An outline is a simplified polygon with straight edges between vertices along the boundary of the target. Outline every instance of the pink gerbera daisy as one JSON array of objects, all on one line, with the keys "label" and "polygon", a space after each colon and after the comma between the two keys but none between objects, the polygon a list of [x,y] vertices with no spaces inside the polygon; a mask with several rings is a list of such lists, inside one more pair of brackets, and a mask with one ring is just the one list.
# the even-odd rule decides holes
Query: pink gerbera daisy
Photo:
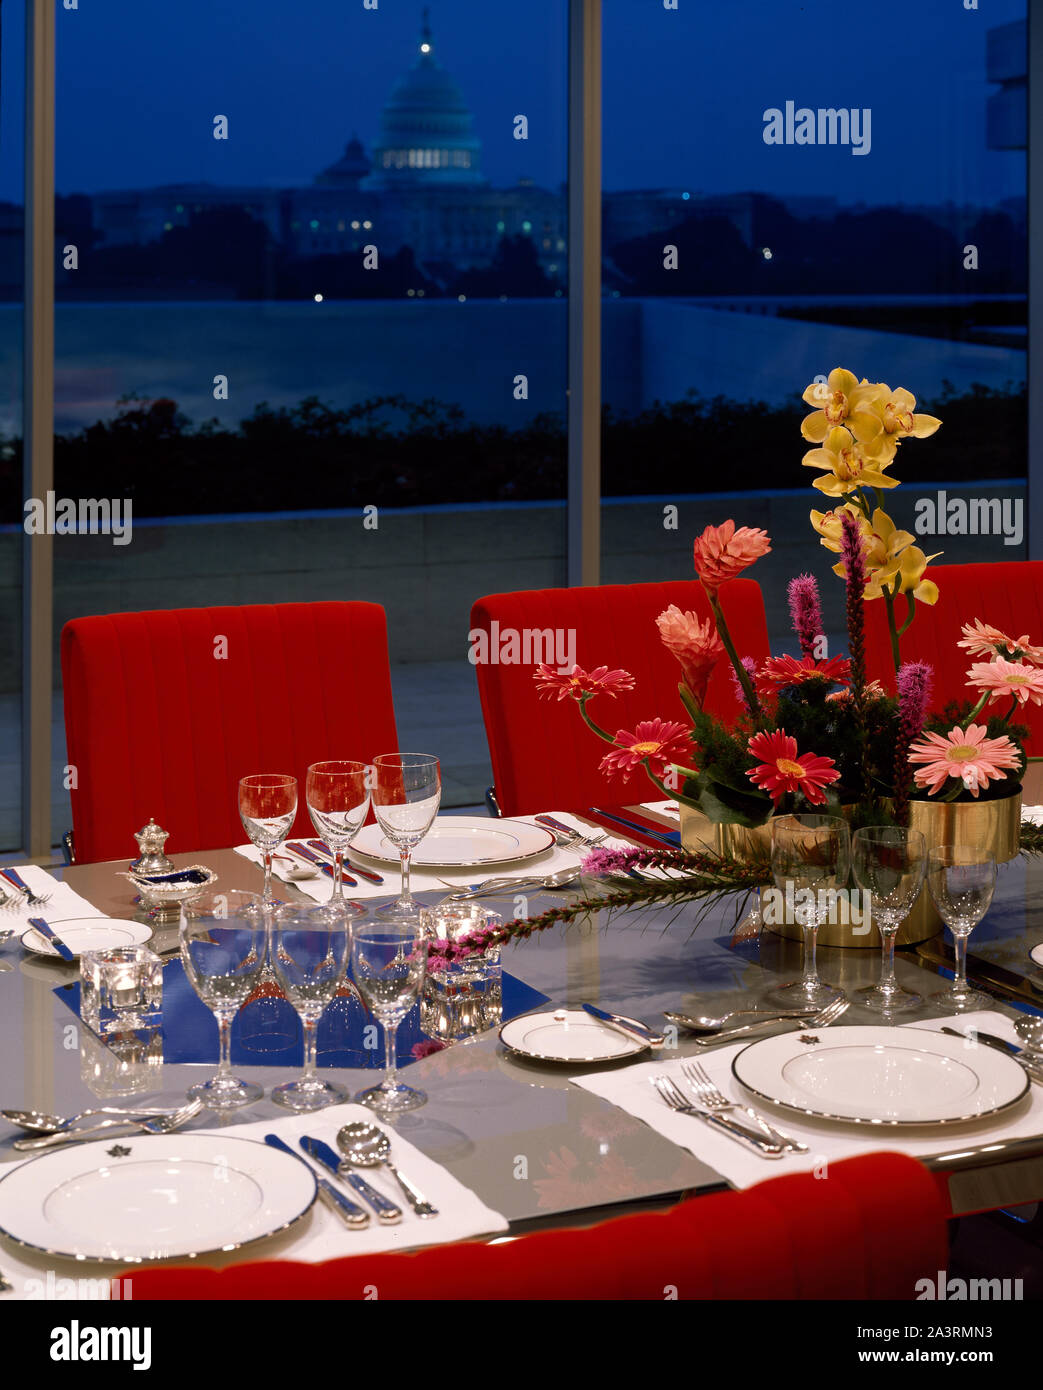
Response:
[{"label": "pink gerbera daisy", "polygon": [[748,771],[747,775],[757,786],[769,792],[776,806],[785,794],[799,791],[812,805],[826,802],[822,788],[838,780],[840,776],[832,759],[811,754],[797,755],[797,741],[781,728],[770,733],[762,732],[750,737],[747,750],[761,761],[758,766]]},{"label": "pink gerbera daisy", "polygon": [[840,657],[818,660],[810,656],[805,656],[799,661],[789,655],[768,659],[758,672],[758,680],[769,688],[773,685],[780,687],[799,685],[811,680],[821,679],[831,683],[847,683],[850,678],[851,663],[848,659]]},{"label": "pink gerbera daisy", "polygon": [[979,695],[989,691],[989,701],[1012,695],[1022,706],[1028,701],[1043,706],[1043,670],[1025,662],[1011,662],[1001,657],[995,657],[992,661],[973,664],[966,674],[970,677],[967,684],[977,689]]},{"label": "pink gerbera daisy", "polygon": [[568,672],[557,671],[542,662],[533,674],[541,695],[560,700],[569,697],[579,700],[598,694],[607,694],[614,697],[622,691],[634,689],[634,676],[622,669],[609,670],[608,666],[601,666],[588,673],[576,665]]},{"label": "pink gerbera daisy", "polygon": [[1027,633],[1014,640],[1000,630],[975,619],[973,623],[964,624],[962,628],[963,640],[958,641],[957,646],[966,649],[970,655],[993,656],[1003,656],[1007,658],[1022,657],[1034,665],[1043,665],[1043,647],[1029,643]]},{"label": "pink gerbera daisy", "polygon": [[634,733],[618,729],[614,740],[615,748],[601,760],[600,770],[607,774],[621,773],[624,781],[628,779],[630,772],[637,768],[646,760],[652,773],[662,779],[672,763],[679,762],[686,766],[691,757],[690,732],[683,724],[657,719],[639,722]]},{"label": "pink gerbera daisy", "polygon": [[950,777],[961,780],[968,791],[977,798],[979,788],[988,785],[990,780],[1004,780],[1006,769],[1020,768],[1020,760],[1015,745],[1005,736],[988,739],[986,726],[971,724],[966,731],[957,726],[946,736],[931,732],[924,734],[922,739],[910,747],[909,763],[925,765],[915,771],[914,780],[918,786],[927,788],[930,794],[937,793]]},{"label": "pink gerbera daisy", "polygon": [[714,597],[722,584],[735,577],[772,549],[766,532],[760,529],[746,527],[736,528],[734,521],[729,520],[718,526],[708,526],[694,542],[694,567],[708,593]]}]

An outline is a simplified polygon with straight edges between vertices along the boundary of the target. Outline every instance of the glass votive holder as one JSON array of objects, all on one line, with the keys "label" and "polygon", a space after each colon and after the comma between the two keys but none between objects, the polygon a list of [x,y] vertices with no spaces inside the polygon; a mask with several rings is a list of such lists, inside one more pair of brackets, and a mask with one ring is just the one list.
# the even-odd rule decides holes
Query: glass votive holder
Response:
[{"label": "glass votive holder", "polygon": [[[442,903],[430,908],[422,908],[420,915],[421,926],[430,939],[444,939],[455,942],[476,932],[502,926],[502,917],[476,901]],[[483,952],[470,955],[452,966],[449,973],[454,976],[463,976],[475,981],[484,980],[490,970],[499,969],[502,948],[497,944]],[[429,970],[436,977],[440,972]]]},{"label": "glass votive holder", "polygon": [[80,957],[81,991],[80,1011],[83,1023],[99,1036],[154,1028],[162,1022],[162,961],[151,951],[142,945],[85,951]]},{"label": "glass votive holder", "polygon": [[[472,1036],[498,1023],[502,1014],[500,946],[495,946],[443,968],[429,967],[421,999],[420,1023],[423,1030],[430,1037],[444,1041],[453,1041]],[[457,941],[477,931],[500,925],[502,918],[477,902],[443,903],[421,911],[421,924],[429,939]]]},{"label": "glass votive holder", "polygon": [[105,1099],[158,1091],[162,1084],[163,1054],[162,1028],[157,1028],[120,1034],[110,1034],[104,1042],[90,1033],[86,1028],[81,1031],[81,1078],[95,1096]]}]

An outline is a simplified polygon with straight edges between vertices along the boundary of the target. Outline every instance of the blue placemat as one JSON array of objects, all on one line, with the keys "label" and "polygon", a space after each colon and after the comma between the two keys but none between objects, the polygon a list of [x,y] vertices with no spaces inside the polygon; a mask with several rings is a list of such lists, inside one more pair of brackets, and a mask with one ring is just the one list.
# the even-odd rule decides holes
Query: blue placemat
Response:
[{"label": "blue placemat", "polygon": [[[234,1066],[262,1065],[292,1069],[303,1066],[303,1044],[300,1019],[286,999],[258,999],[244,1005],[231,1026],[231,1059]],[[180,959],[174,957],[163,965],[163,1056],[166,1063],[218,1063],[218,1031],[216,1019],[191,988]],[[356,996],[342,995],[334,1000],[319,1023],[316,1060],[321,1068],[382,1068],[384,1056],[383,1030],[366,1011]],[[503,1022],[546,1003],[549,998],[505,971],[502,975]],[[415,1006],[397,1028],[396,1050],[399,1067],[413,1062],[412,1047],[431,1038],[420,1028],[419,1006]],[[78,981],[56,988],[54,992],[78,1017],[80,1012],[80,985]]]}]

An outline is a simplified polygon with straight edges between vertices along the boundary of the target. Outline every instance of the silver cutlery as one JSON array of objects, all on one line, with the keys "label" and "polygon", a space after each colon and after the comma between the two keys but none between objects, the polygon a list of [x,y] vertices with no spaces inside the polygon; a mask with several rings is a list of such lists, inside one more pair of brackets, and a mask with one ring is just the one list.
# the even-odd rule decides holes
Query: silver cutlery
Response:
[{"label": "silver cutlery", "polygon": [[464,901],[476,897],[507,895],[514,891],[551,890],[567,886],[580,878],[578,870],[571,869],[544,876],[490,878],[474,885],[468,885],[461,888],[444,880],[440,880],[446,887],[458,889],[445,897],[442,901]]},{"label": "silver cutlery", "polygon": [[38,934],[52,945],[59,956],[68,963],[74,963],[77,959],[75,954],[44,919],[39,917],[29,917],[28,924],[35,929]]},{"label": "silver cutlery", "polygon": [[733,1018],[749,1016],[757,1016],[761,1021],[811,1018],[817,1011],[813,1006],[801,1009],[737,1009],[715,1018],[708,1016],[690,1016],[671,1011],[664,1011],[664,1016],[668,1021],[694,1033],[717,1033]]},{"label": "silver cutlery", "polygon": [[277,1135],[270,1133],[265,1136],[264,1142],[271,1147],[278,1149],[303,1163],[314,1176],[320,1196],[326,1206],[350,1229],[357,1230],[368,1226],[370,1222],[370,1215],[333,1186],[324,1176],[316,1170],[315,1165],[294,1150]]},{"label": "silver cutlery", "polygon": [[786,1135],[772,1125],[752,1107],[730,1101],[713,1082],[701,1063],[693,1061],[682,1062],[681,1070],[697,1100],[708,1109],[725,1113],[736,1110],[745,1115],[761,1128],[771,1140],[782,1144],[787,1151],[798,1153],[808,1153],[807,1145]]},{"label": "silver cutlery", "polygon": [[1036,1015],[1020,1015],[1014,1022],[1014,1029],[1024,1045],[1026,1050],[1037,1055],[1043,1054],[1043,1017]]},{"label": "silver cutlery", "polygon": [[124,1116],[128,1118],[141,1117],[145,1118],[177,1113],[177,1111],[162,1111],[153,1107],[138,1109],[124,1109],[108,1107],[85,1110],[67,1118],[30,1110],[0,1109],[0,1116],[9,1123],[35,1134],[52,1134],[69,1130],[82,1119],[102,1115]]},{"label": "silver cutlery", "polygon": [[654,1048],[662,1047],[666,1040],[664,1035],[656,1033],[638,1020],[614,1014],[589,1003],[582,1003],[583,1010],[596,1019],[624,1035]]},{"label": "silver cutlery", "polygon": [[977,1030],[971,1035],[962,1033],[950,1027],[943,1026],[940,1031],[945,1034],[958,1038],[971,1045],[976,1043],[990,1047],[1010,1057],[1019,1063],[1030,1079],[1038,1084],[1043,1085],[1043,1060],[1025,1053],[1023,1049],[999,1036]]},{"label": "silver cutlery", "polygon": [[67,1143],[77,1143],[91,1140],[97,1135],[110,1129],[132,1127],[146,1134],[164,1135],[172,1132],[186,1123],[203,1109],[202,1101],[194,1101],[174,1112],[142,1120],[127,1118],[107,1120],[96,1126],[14,1141],[13,1148],[20,1151],[43,1149]]},{"label": "silver cutlery", "polygon": [[376,1213],[379,1221],[384,1224],[396,1224],[402,1220],[402,1209],[381,1194],[358,1174],[352,1171],[344,1171],[337,1154],[323,1141],[304,1135],[299,1141],[301,1147],[308,1156],[319,1163],[341,1181],[347,1183]]},{"label": "silver cutlery", "polygon": [[563,837],[568,842],[581,844],[589,848],[595,848],[601,845],[607,837],[607,833],[602,833],[596,836],[589,835],[575,828],[571,827],[551,816],[543,814],[534,817],[535,821],[545,828],[555,832],[555,838]]},{"label": "silver cutlery", "polygon": [[0,1270],[0,1294],[8,1293],[14,1291],[14,1286],[3,1274]]},{"label": "silver cutlery", "polygon": [[35,893],[25,882],[16,869],[7,868],[0,870],[0,878],[24,894],[29,905],[35,907],[44,907],[52,898],[50,893],[40,895]]},{"label": "silver cutlery", "polygon": [[[357,875],[376,885],[381,885],[385,882],[383,876],[373,870],[359,865],[345,854],[343,858],[344,866],[349,872]],[[333,856],[327,845],[320,840],[313,839],[306,842],[309,847],[326,858],[332,864]]]},{"label": "silver cutlery", "polygon": [[352,1122],[342,1127],[337,1134],[337,1145],[345,1157],[340,1168],[345,1169],[351,1166],[371,1167],[383,1165],[395,1179],[414,1213],[421,1218],[430,1218],[438,1215],[438,1211],[401,1172],[392,1162],[390,1138],[378,1127],[361,1122]]},{"label": "silver cutlery", "polygon": [[[783,1021],[810,1029],[828,1027],[843,1015],[850,1006],[850,1001],[846,999],[836,999],[816,1014]],[[694,1037],[693,1042],[700,1047],[715,1046],[719,1043],[731,1041],[763,1027],[775,1020],[762,1020],[757,1022],[717,1033],[706,1038]]]},{"label": "silver cutlery", "polygon": [[[284,844],[284,848],[289,849],[293,855],[317,867],[331,879],[335,879],[335,871],[331,863],[306,846],[296,842],[289,842]],[[357,880],[348,873],[346,869],[342,869],[342,882],[345,886],[354,887],[358,886]]]},{"label": "silver cutlery", "polygon": [[783,1156],[784,1150],[781,1144],[764,1136],[763,1132],[750,1129],[737,1120],[720,1112],[699,1107],[687,1099],[672,1079],[666,1076],[653,1077],[653,1085],[663,1101],[673,1110],[699,1119],[765,1157],[777,1159]]}]

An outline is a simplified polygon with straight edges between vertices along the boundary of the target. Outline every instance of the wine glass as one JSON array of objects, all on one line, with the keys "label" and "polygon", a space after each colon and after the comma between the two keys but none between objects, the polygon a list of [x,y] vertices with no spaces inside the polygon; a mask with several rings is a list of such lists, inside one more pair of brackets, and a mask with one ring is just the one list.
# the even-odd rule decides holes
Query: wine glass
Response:
[{"label": "wine glass", "polygon": [[821,981],[817,972],[816,955],[818,929],[828,916],[830,899],[835,903],[837,890],[845,890],[850,870],[851,845],[848,823],[840,817],[811,813],[780,816],[772,820],[771,869],[777,890],[785,895],[786,915],[800,924],[804,938],[804,957],[802,978],[773,990],[769,998],[790,1007],[808,1006],[809,1013],[842,996],[842,991]]},{"label": "wine glass", "polygon": [[306,802],[309,814],[317,834],[331,852],[334,860],[333,893],[325,909],[336,919],[344,910],[343,879],[344,857],[349,844],[365,822],[369,807],[370,795],[367,783],[367,765],[359,761],[325,760],[308,766],[306,778]]},{"label": "wine glass", "polygon": [[230,1063],[230,1030],[235,1015],[259,982],[265,954],[266,926],[263,905],[255,894],[232,890],[200,896],[183,905],[179,931],[180,953],[186,974],[200,1000],[215,1014],[219,1027],[220,1051],[218,1070],[210,1080],[189,1088],[188,1097],[201,1100],[208,1108],[217,1111],[237,1109],[263,1097],[262,1087],[232,1075]]},{"label": "wine glass", "polygon": [[316,1038],[319,1021],[341,986],[350,954],[351,920],[365,915],[365,909],[358,905],[344,902],[336,915],[329,907],[311,909],[288,905],[276,910],[272,918],[272,942],[274,966],[278,978],[301,1020],[304,1034],[304,1071],[300,1078],[274,1088],[270,1096],[274,1102],[294,1111],[313,1111],[343,1100],[346,1095],[344,1088],[319,1077],[316,1070]]},{"label": "wine glass", "polygon": [[991,1006],[992,1002],[987,995],[968,986],[966,975],[967,938],[991,905],[998,868],[993,854],[971,846],[948,845],[934,848],[929,853],[927,865],[927,881],[930,894],[939,915],[953,936],[956,969],[952,986],[931,996],[933,1002],[950,1006],[957,1011]]},{"label": "wine glass", "polygon": [[440,803],[440,770],[438,757],[417,753],[381,754],[374,759],[375,775],[372,796],[373,809],[384,835],[399,849],[401,864],[401,891],[398,899],[378,909],[375,915],[394,919],[419,918],[420,907],[411,896],[409,878],[411,854],[434,822]]},{"label": "wine glass", "polygon": [[894,947],[898,929],[914,904],[923,884],[927,858],[926,842],[921,832],[914,829],[892,826],[870,826],[856,831],[851,845],[855,880],[867,895],[867,907],[880,933],[882,945],[882,967],[879,984],[856,991],[861,1001],[868,1009],[886,1014],[909,1010],[921,1004],[921,996],[902,989],[897,983],[894,971]]},{"label": "wine glass", "polygon": [[424,929],[416,918],[408,917],[399,921],[389,920],[354,928],[352,935],[351,961],[355,982],[373,1014],[383,1026],[385,1037],[385,1077],[380,1084],[359,1094],[356,1101],[383,1113],[396,1113],[416,1108],[426,1102],[426,1094],[397,1080],[395,1039],[399,1024],[416,1002],[423,987],[427,955],[427,940]]},{"label": "wine glass", "polygon": [[257,774],[240,778],[238,800],[240,817],[249,840],[262,851],[264,870],[263,901],[270,908],[278,904],[272,893],[272,857],[289,833],[296,815],[297,805],[297,778],[284,774]]}]

